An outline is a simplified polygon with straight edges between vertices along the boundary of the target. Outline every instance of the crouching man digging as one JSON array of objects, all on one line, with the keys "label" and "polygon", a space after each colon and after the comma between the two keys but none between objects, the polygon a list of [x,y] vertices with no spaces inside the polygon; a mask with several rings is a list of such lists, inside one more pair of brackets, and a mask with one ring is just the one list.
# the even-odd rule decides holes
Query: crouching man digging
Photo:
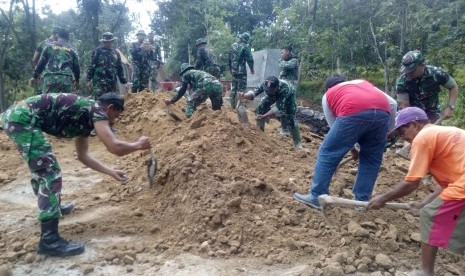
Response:
[{"label": "crouching man digging", "polygon": [[420,180],[430,172],[439,185],[432,194],[419,203],[415,204],[414,208],[421,208],[420,217],[420,226],[422,261],[422,271],[418,274],[427,276],[434,275],[434,265],[438,247],[444,248],[454,253],[462,253],[465,249],[465,131],[456,127],[438,126],[429,123],[428,116],[422,109],[415,107],[407,107],[400,111],[396,119],[395,131],[407,141],[411,143],[411,159],[408,174],[390,191],[378,196],[371,200],[368,206],[369,209],[377,209],[383,207],[386,202],[406,196],[416,190],[420,185]]},{"label": "crouching man digging", "polygon": [[75,146],[78,159],[85,165],[92,169],[108,175],[123,183],[127,180],[125,172],[108,167],[88,153],[88,138],[94,127],[97,135],[110,152],[119,156],[125,155],[138,150],[145,150],[151,147],[149,139],[141,136],[136,142],[131,143],[119,140],[114,135],[109,126],[111,125],[124,109],[124,99],[115,93],[106,93],[99,98],[98,102],[72,94],[47,94],[31,97],[12,106],[1,116],[2,126],[7,135],[13,140],[32,173],[31,185],[38,198],[38,218],[41,223],[41,235],[37,253],[46,255],[63,257],[77,255],[84,252],[84,245],[67,241],[59,236],[58,229],[58,222],[62,214],[59,208],[62,184],[61,171],[56,158],[52,151],[51,145],[44,136],[43,132],[56,137],[67,138],[75,138]]}]

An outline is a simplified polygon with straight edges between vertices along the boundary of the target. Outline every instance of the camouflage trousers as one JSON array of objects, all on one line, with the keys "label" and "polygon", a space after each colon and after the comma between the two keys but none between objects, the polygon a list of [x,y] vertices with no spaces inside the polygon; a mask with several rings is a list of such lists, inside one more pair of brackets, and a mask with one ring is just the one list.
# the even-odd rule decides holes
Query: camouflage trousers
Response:
[{"label": "camouflage trousers", "polygon": [[134,93],[139,92],[149,87],[148,86],[150,75],[150,67],[146,65],[133,64],[133,78],[132,76],[133,81],[131,91]]},{"label": "camouflage trousers", "polygon": [[53,93],[69,93],[73,92],[73,77],[68,75],[55,74],[51,74],[43,77],[42,82],[42,89],[41,87],[42,94]]},{"label": "camouflage trousers", "polygon": [[157,81],[158,69],[159,65],[158,61],[152,61],[150,64],[150,89],[151,91],[155,91],[158,89],[159,85]]},{"label": "camouflage trousers", "polygon": [[220,75],[220,67],[217,65],[210,65],[212,66],[208,66],[205,71],[210,74],[217,78],[219,81]]},{"label": "camouflage trousers", "polygon": [[195,110],[196,110],[197,106],[204,102],[209,98],[210,98],[212,105],[212,110],[220,110],[222,106],[223,102],[222,97],[223,88],[220,82],[216,80],[208,83],[204,85],[204,87],[191,93],[188,100],[186,109],[185,114],[187,118],[190,118]]},{"label": "camouflage trousers", "polygon": [[117,83],[112,83],[101,81],[93,81],[92,90],[93,97],[97,100],[100,96],[106,93],[118,93],[119,91],[117,87]]},{"label": "camouflage trousers", "polygon": [[232,87],[230,93],[230,100],[231,106],[234,110],[236,108],[237,102],[236,97],[238,92],[245,92],[247,85],[247,75],[245,74],[233,74],[232,77]]},{"label": "camouflage trousers", "polygon": [[62,182],[61,170],[52,151],[51,145],[44,136],[41,129],[35,126],[35,121],[28,108],[25,104],[19,104],[11,107],[2,115],[1,122],[4,130],[16,145],[21,155],[27,164],[32,175],[31,184],[34,192],[38,198],[38,221],[46,221],[61,217],[60,205]]}]

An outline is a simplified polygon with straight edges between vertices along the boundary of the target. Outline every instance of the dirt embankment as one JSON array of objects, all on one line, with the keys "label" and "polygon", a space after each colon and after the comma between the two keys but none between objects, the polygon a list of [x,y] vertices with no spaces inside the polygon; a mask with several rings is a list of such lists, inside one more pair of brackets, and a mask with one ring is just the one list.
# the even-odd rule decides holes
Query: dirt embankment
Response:
[{"label": "dirt embankment", "polygon": [[[420,265],[418,219],[404,211],[389,210],[358,212],[352,209],[334,208],[329,212],[332,225],[328,225],[319,213],[292,200],[292,192],[307,192],[321,139],[309,133],[307,128],[302,126],[304,150],[293,150],[291,138],[277,135],[278,124],[272,121],[264,134],[253,125],[253,113],[249,114],[250,126],[246,127],[239,124],[235,113],[229,107],[215,113],[206,105],[200,107],[191,119],[178,122],[170,117],[163,102],[167,94],[141,93],[127,97],[126,109],[116,126],[119,137],[125,140],[134,140],[143,135],[150,137],[158,160],[158,171],[154,189],[148,189],[146,162],[150,152],[138,152],[118,159],[108,154],[95,137],[91,139],[91,151],[98,157],[127,171],[129,176],[129,184],[121,185],[104,176],[80,190],[67,195],[67,178],[70,173],[79,183],[89,172],[72,159],[72,143],[61,140],[51,139],[60,160],[64,160],[64,192],[66,199],[77,202],[77,210],[62,222],[63,235],[88,242],[95,238],[131,236],[131,240],[95,245],[95,255],[91,262],[82,261],[77,264],[84,268],[84,264],[100,267],[104,264],[127,266],[147,263],[154,267],[161,266],[162,262],[152,256],[173,256],[186,252],[209,258],[255,258],[262,264],[273,266],[307,264],[309,275],[342,275],[374,272],[378,275],[393,275],[401,271],[410,271]],[[0,263],[14,265],[24,262],[34,263],[44,261],[33,254],[37,241],[38,229],[32,214],[22,219],[31,227],[12,234],[18,225],[5,223],[0,226]],[[0,188],[5,192],[21,177],[28,179],[23,170],[25,166],[14,148],[7,140],[5,135],[1,134],[2,151],[1,158]],[[387,151],[376,186],[376,194],[386,191],[399,180],[408,168],[408,163]],[[350,198],[356,163],[350,162],[338,171],[333,179],[330,191],[332,195]],[[437,261],[438,274],[465,274],[464,258],[441,251]],[[404,201],[418,200],[428,194],[430,187],[426,186]],[[182,100],[170,109],[182,118]],[[82,217],[92,209],[94,216],[87,215],[87,220],[72,219]]]}]

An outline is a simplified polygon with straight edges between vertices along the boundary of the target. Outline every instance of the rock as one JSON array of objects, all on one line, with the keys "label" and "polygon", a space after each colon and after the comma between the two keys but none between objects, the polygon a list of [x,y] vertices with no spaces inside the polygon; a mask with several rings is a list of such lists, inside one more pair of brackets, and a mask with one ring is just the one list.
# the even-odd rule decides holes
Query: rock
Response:
[{"label": "rock", "polygon": [[125,255],[122,260],[124,264],[130,265],[134,264],[134,258],[130,256],[126,255]]},{"label": "rock", "polygon": [[366,221],[368,222],[362,222],[360,225],[364,228],[369,228],[377,230],[376,229],[378,228],[374,222]]},{"label": "rock", "polygon": [[352,190],[348,189],[343,189],[343,194],[345,198],[353,198],[354,196]]},{"label": "rock", "polygon": [[383,248],[388,251],[393,252],[400,250],[398,249],[400,248],[398,243],[394,240],[393,240],[390,239],[383,242],[383,246],[380,248]]},{"label": "rock", "polygon": [[359,264],[357,267],[357,271],[362,272],[367,272],[368,270],[368,265],[367,265],[363,263]]},{"label": "rock", "polygon": [[344,267],[344,273],[347,274],[353,273],[357,271],[357,268],[355,266],[351,265],[348,265]]},{"label": "rock", "polygon": [[387,223],[387,222],[379,218],[377,218],[373,221],[377,224],[384,225],[388,224]]},{"label": "rock", "polygon": [[367,265],[371,264],[372,261],[371,258],[367,257],[369,256],[364,256],[364,257],[360,259],[362,260],[360,260],[362,264],[366,264]]},{"label": "rock", "polygon": [[35,259],[35,254],[31,253],[30,253],[26,254],[26,255],[24,259],[25,262],[29,264],[33,263]]},{"label": "rock", "polygon": [[13,276],[12,270],[10,266],[8,265],[1,265],[0,268],[0,276]]},{"label": "rock", "polygon": [[218,241],[222,243],[228,243],[229,240],[227,236],[223,235],[219,235],[218,237]]},{"label": "rock", "polygon": [[341,265],[345,263],[346,262],[346,258],[343,253],[339,252],[340,253],[337,253],[333,256],[331,258],[332,262],[335,263],[339,263]]},{"label": "rock", "polygon": [[199,250],[201,251],[199,252],[209,252],[211,249],[209,243],[209,241],[204,241],[200,246]]},{"label": "rock", "polygon": [[87,264],[85,266],[84,264],[81,268],[82,271],[84,275],[88,274],[92,272],[94,272],[94,266]]},{"label": "rock", "polygon": [[240,207],[242,200],[242,198],[240,197],[236,197],[234,198],[229,201],[228,200],[227,206],[231,208],[233,208]]},{"label": "rock", "polygon": [[323,268],[323,275],[328,276],[340,276],[345,275],[344,271],[340,265],[339,263],[332,263],[327,266],[328,267]]},{"label": "rock", "polygon": [[190,124],[190,129],[196,129],[202,126],[202,123],[208,119],[206,115],[205,114],[201,114],[199,117]]},{"label": "rock", "polygon": [[1,257],[0,255],[0,258],[8,261],[11,262],[15,261],[17,258],[17,253],[15,252],[10,252],[12,251],[4,253]]},{"label": "rock", "polygon": [[377,264],[382,267],[387,268],[391,268],[393,264],[389,256],[388,256],[384,254],[380,253],[376,255],[375,260],[376,264]]},{"label": "rock", "polygon": [[414,232],[410,235],[410,239],[413,241],[417,242],[421,242],[421,238],[420,233],[416,232]]}]

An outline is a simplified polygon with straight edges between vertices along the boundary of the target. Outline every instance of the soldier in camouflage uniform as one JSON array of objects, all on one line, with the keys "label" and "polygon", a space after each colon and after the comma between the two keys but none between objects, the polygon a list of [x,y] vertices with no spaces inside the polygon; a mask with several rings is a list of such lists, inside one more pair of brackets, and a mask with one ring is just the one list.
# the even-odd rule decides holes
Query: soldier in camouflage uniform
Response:
[{"label": "soldier in camouflage uniform", "polygon": [[454,79],[447,73],[440,68],[425,64],[425,59],[418,50],[407,52],[402,59],[401,75],[397,80],[396,86],[397,100],[402,108],[413,106],[418,107],[424,110],[428,116],[429,120],[434,123],[439,119],[441,112],[439,108],[439,94],[442,85],[449,90],[449,94],[448,101],[443,114],[445,118],[449,118],[453,116],[453,111],[456,106],[458,91],[458,86]]},{"label": "soldier in camouflage uniform", "polygon": [[230,99],[231,107],[235,109],[237,103],[236,96],[238,92],[244,92],[247,86],[247,78],[246,63],[247,63],[252,74],[254,74],[254,62],[253,58],[249,44],[250,38],[250,34],[246,32],[239,36],[238,41],[231,45],[228,62],[229,68],[232,75],[232,89],[230,93]]},{"label": "soldier in camouflage uniform", "polygon": [[130,50],[133,66],[133,74],[132,93],[136,93],[148,88],[148,84],[150,76],[150,55],[152,47],[148,41],[144,41],[146,37],[144,30],[139,30],[136,34],[138,41],[133,43]]},{"label": "soldier in camouflage uniform", "polygon": [[285,81],[281,80],[274,76],[268,76],[266,80],[252,91],[245,93],[239,93],[238,96],[239,100],[244,99],[252,100],[257,96],[264,92],[267,94],[261,99],[256,111],[256,119],[257,125],[263,132],[265,127],[265,121],[269,119],[272,116],[278,118],[284,126],[289,127],[295,148],[300,149],[302,148],[300,131],[296,117],[297,107],[294,87]]},{"label": "soldier in camouflage uniform", "polygon": [[152,48],[150,52],[150,58],[149,62],[150,66],[150,81],[151,85],[150,87],[151,91],[156,91],[158,88],[158,84],[157,79],[158,71],[162,64],[163,64],[161,54],[161,50],[160,46],[158,42],[154,40],[154,33],[149,31],[148,36],[148,41],[150,44]]},{"label": "soldier in camouflage uniform", "polygon": [[[58,34],[57,36],[58,28],[59,27],[54,27],[51,35],[49,38],[39,43],[36,48],[33,57],[31,61],[32,67],[33,70],[37,64],[38,61],[42,52],[46,45],[50,43],[58,40]],[[35,89],[35,94],[38,95],[42,94],[41,87],[41,80],[40,75],[37,81],[37,82],[37,83],[34,89]]]},{"label": "soldier in camouflage uniform", "polygon": [[112,133],[109,127],[124,109],[124,101],[122,97],[113,93],[108,93],[101,96],[98,102],[72,94],[46,94],[34,96],[13,105],[2,114],[1,121],[3,129],[16,145],[23,158],[26,162],[32,175],[31,183],[34,192],[38,197],[38,218],[41,223],[41,235],[37,253],[42,254],[62,257],[83,254],[84,248],[83,244],[69,242],[61,238],[58,233],[58,221],[61,216],[59,208],[62,184],[61,170],[53,153],[51,145],[42,132],[61,138],[75,138],[75,142],[77,157],[82,163],[90,168],[108,175],[119,181],[125,182],[127,178],[124,172],[107,166],[88,154],[88,138],[91,130],[95,129],[101,141],[111,153],[121,156],[139,150],[145,150],[151,147],[150,142],[147,137],[142,137],[137,141],[131,143],[119,140]]},{"label": "soldier in camouflage uniform", "polygon": [[197,54],[195,66],[195,69],[205,71],[219,79],[220,75],[220,68],[218,64],[216,56],[211,49],[206,47],[207,43],[206,39],[202,38],[198,38],[196,42],[197,50]]},{"label": "soldier in camouflage uniform", "polygon": [[171,105],[178,101],[186,92],[189,86],[193,91],[189,96],[185,113],[187,118],[191,117],[197,106],[204,102],[209,98],[211,101],[213,110],[220,110],[222,105],[222,96],[223,88],[220,82],[213,76],[206,72],[198,70],[194,70],[194,67],[184,62],[181,66],[182,86],[173,98],[165,100],[165,105]]},{"label": "soldier in camouflage uniform", "polygon": [[293,85],[297,92],[297,87],[299,60],[292,54],[292,48],[290,47],[284,47],[281,52],[281,59],[278,64],[280,71],[280,73],[279,78],[285,80],[289,83]]},{"label": "soldier in camouflage uniform", "polygon": [[73,91],[73,83],[75,89],[78,91],[79,87],[80,69],[77,55],[68,43],[69,37],[69,32],[63,28],[59,28],[57,33],[58,35],[58,40],[47,45],[44,49],[34,70],[33,77],[29,82],[32,87],[37,85],[39,76],[43,73],[42,88],[42,93],[67,93]]},{"label": "soldier in camouflage uniform", "polygon": [[92,93],[95,99],[97,99],[102,95],[109,92],[116,93],[118,92],[117,83],[117,78],[119,78],[121,84],[125,85],[126,91],[128,90],[127,80],[124,76],[124,72],[121,59],[119,52],[113,49],[113,41],[116,39],[111,32],[105,32],[102,36],[101,41],[103,45],[95,49],[92,54],[91,61],[87,74],[87,81],[86,86],[89,90],[93,86]]}]

